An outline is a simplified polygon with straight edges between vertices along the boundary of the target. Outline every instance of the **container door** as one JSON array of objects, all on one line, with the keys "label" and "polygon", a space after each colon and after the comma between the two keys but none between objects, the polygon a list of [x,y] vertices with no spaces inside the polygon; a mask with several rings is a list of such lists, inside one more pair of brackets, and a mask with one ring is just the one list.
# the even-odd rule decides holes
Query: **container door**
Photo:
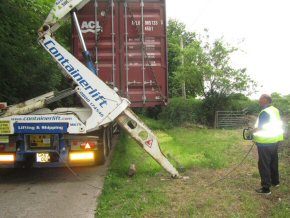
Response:
[{"label": "container door", "polygon": [[[94,61],[99,73],[99,77],[110,86],[118,88],[120,95],[129,99],[132,107],[149,107],[157,105],[162,105],[167,99],[167,62],[166,39],[165,1],[142,1],[138,0],[122,1],[111,0],[103,1],[90,1],[90,2],[78,12],[78,17],[87,47],[93,56]],[[81,46],[75,29],[73,29],[73,52],[75,56],[83,62]]]}]

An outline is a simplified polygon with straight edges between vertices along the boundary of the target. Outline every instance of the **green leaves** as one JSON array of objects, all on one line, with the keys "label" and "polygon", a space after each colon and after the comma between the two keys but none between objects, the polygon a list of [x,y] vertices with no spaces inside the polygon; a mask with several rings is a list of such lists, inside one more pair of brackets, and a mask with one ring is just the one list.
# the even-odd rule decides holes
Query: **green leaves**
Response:
[{"label": "green leaves", "polygon": [[199,35],[186,31],[184,24],[174,20],[169,20],[168,25],[168,30],[169,70],[171,89],[178,91],[172,92],[172,96],[180,96],[181,94],[180,89],[174,86],[185,81],[187,94],[194,97],[197,95],[203,95],[205,98],[211,95],[211,93],[226,95],[227,96],[236,93],[243,93],[247,95],[255,92],[254,88],[256,84],[248,75],[245,68],[241,69],[236,69],[231,66],[231,54],[239,50],[238,48],[231,46],[222,40],[224,38],[217,39],[211,42],[206,29],[205,31],[205,35]]},{"label": "green leaves", "polygon": [[[230,107],[230,96],[241,93],[245,95],[249,95],[255,92],[256,82],[251,79],[245,68],[239,69],[234,68],[231,64],[231,55],[239,49],[232,46],[225,42],[222,38],[211,41],[206,28],[203,36],[185,30],[185,25],[175,20],[169,20],[168,25],[168,32],[169,86],[171,93],[171,97],[176,97],[180,96],[193,97],[201,96],[203,99],[203,110],[209,125],[214,119],[215,110],[222,110]],[[186,94],[184,94],[184,88]]]},{"label": "green leaves", "polygon": [[195,96],[199,93],[201,89],[199,80],[199,70],[197,70],[198,65],[194,64],[202,60],[202,50],[199,42],[196,38],[196,34],[189,32],[185,30],[185,25],[181,23],[176,20],[169,20],[168,25],[168,53],[169,83],[169,88],[171,96],[181,96],[181,84],[185,82],[187,94],[191,96]]},{"label": "green leaves", "polygon": [[[61,73],[54,62],[51,59],[43,50],[37,42],[37,30],[42,24],[49,11],[50,5],[55,1],[51,0],[47,1],[43,0],[10,0],[6,1],[2,0],[0,6],[0,79],[0,85],[1,89],[0,94],[0,101],[5,101],[9,104],[19,103],[21,101],[38,96],[39,95],[57,88],[62,85],[62,78]],[[64,34],[69,35],[70,31]]]},{"label": "green leaves", "polygon": [[272,104],[280,110],[282,115],[289,115],[290,113],[290,95],[283,96],[278,93],[272,93],[271,98],[272,96]]}]

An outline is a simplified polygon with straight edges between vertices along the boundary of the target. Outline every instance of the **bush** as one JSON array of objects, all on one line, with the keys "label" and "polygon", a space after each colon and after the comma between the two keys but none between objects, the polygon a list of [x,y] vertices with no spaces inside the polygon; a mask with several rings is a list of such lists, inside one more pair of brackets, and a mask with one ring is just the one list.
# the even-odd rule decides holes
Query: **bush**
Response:
[{"label": "bush", "polygon": [[214,121],[215,113],[218,110],[231,110],[235,111],[242,110],[246,110],[248,114],[253,114],[259,112],[259,106],[256,100],[251,100],[245,96],[241,95],[223,96],[218,95],[211,98],[207,98],[202,100],[192,98],[188,99],[180,98],[182,97],[170,99],[168,106],[163,108],[161,112],[158,117],[160,119],[164,122],[170,126],[184,126],[184,124],[200,124],[210,126],[212,126]]},{"label": "bush", "polygon": [[246,110],[248,114],[255,114],[259,112],[259,104],[257,100],[252,100],[247,97],[240,94],[236,94],[229,97],[229,105],[227,106],[227,110],[237,111]]},{"label": "bush", "polygon": [[202,112],[201,105],[202,107],[202,102],[201,100],[193,99],[175,98],[171,98],[169,102],[168,106],[163,108],[163,109],[159,116],[160,119],[165,122],[172,126],[180,126],[187,123],[204,123],[204,116]]}]

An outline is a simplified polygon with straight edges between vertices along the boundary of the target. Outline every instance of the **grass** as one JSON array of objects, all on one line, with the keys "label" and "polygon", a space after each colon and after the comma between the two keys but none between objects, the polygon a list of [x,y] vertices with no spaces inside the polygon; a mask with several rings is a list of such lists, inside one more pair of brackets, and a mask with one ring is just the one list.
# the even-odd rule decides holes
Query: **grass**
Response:
[{"label": "grass", "polygon": [[[188,179],[171,179],[167,173],[125,134],[121,134],[119,143],[116,149],[98,206],[96,213],[96,217],[195,217],[290,217],[290,194],[289,185],[290,181],[289,158],[289,145],[279,152],[280,159],[281,186],[277,189],[272,189],[272,196],[258,196],[253,190],[259,186],[260,180],[257,167],[257,155],[255,146],[245,161],[225,179],[216,182],[234,168],[239,163],[250,148],[251,144],[241,139],[241,130],[222,130],[187,128],[176,128],[168,129],[162,124],[153,120],[145,119],[148,125],[153,128],[159,139],[161,150],[170,157],[170,161],[177,167],[186,171],[180,174]],[[126,174],[132,162],[136,165],[137,172],[135,176],[130,179]]]}]

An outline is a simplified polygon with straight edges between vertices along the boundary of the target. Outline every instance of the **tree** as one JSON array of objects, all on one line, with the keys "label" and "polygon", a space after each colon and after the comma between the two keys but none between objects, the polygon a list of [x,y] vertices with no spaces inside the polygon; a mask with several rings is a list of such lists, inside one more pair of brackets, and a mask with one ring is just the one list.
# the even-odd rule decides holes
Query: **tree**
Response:
[{"label": "tree", "polygon": [[[168,27],[169,77],[169,87],[172,96],[181,96],[182,91],[181,86],[186,87],[186,94],[192,97],[201,96],[203,99],[204,114],[205,113],[209,124],[213,124],[216,109],[217,110],[225,110],[231,108],[232,98],[238,94],[249,95],[255,91],[256,82],[251,79],[245,68],[241,69],[235,69],[231,64],[231,54],[239,50],[238,49],[224,42],[223,38],[217,39],[211,42],[206,28],[204,35],[198,35],[185,30],[185,25],[175,20],[169,20]],[[185,42],[182,44],[179,42],[181,41]]]},{"label": "tree", "polygon": [[195,40],[194,40],[184,48],[183,52],[182,50],[183,61],[181,65],[177,67],[175,74],[175,78],[178,83],[179,84],[180,84],[184,83],[184,87],[187,95],[192,97],[196,97],[196,96],[201,94],[202,93],[202,89],[203,87],[201,82],[204,69],[203,68],[205,65],[205,58],[203,50],[199,41]]},{"label": "tree", "polygon": [[271,96],[273,103],[273,105],[279,109],[282,115],[289,115],[290,113],[290,95],[282,96],[281,94],[274,92],[276,93],[272,93]]},{"label": "tree", "polygon": [[174,71],[175,73],[176,71],[178,66],[181,65],[181,55],[180,40],[179,38],[182,33],[185,29],[185,25],[180,23],[179,22],[175,20],[169,19],[167,28],[168,44],[168,69],[169,85],[168,83],[169,89],[169,93],[170,97],[171,97],[175,96],[179,89],[178,84],[176,84]]},{"label": "tree", "polygon": [[231,47],[223,42],[222,39],[219,39],[214,41],[212,45],[206,41],[204,48],[207,55],[207,71],[205,71],[203,76],[204,88],[204,98],[212,94],[210,93],[217,92],[221,94],[229,95],[235,93],[245,93],[248,95],[252,93],[256,84],[249,76],[246,72],[246,68],[240,69],[235,69],[231,66],[230,57],[231,53],[237,51],[237,48]]},{"label": "tree", "polygon": [[203,48],[206,55],[206,64],[205,69],[202,74],[203,74],[201,82],[203,85],[204,108],[207,115],[209,124],[213,124],[215,113],[218,110],[225,110],[229,105],[230,101],[230,96],[235,94],[242,93],[248,95],[255,91],[256,83],[257,82],[253,81],[247,73],[245,68],[241,69],[236,69],[231,66],[230,55],[239,49],[226,44],[222,38],[214,41],[212,44],[206,41]]},{"label": "tree", "polygon": [[31,98],[60,87],[64,86],[63,78],[57,66],[45,52],[37,42],[37,29],[41,26],[51,7],[54,2],[53,0],[45,1],[47,0],[0,0],[0,79],[0,101],[5,101],[9,104],[13,104]]},{"label": "tree", "polygon": [[188,31],[186,31],[185,25],[177,20],[169,19],[167,28],[168,42],[168,60],[169,82],[169,88],[171,97],[176,96],[180,96],[182,93],[182,86],[186,87],[186,93],[191,96],[196,96],[199,91],[199,87],[196,82],[199,80],[194,77],[199,75],[197,75],[198,71],[195,69],[197,66],[192,65],[193,59],[201,55],[196,53],[201,51],[200,43],[196,38],[196,34]]}]

